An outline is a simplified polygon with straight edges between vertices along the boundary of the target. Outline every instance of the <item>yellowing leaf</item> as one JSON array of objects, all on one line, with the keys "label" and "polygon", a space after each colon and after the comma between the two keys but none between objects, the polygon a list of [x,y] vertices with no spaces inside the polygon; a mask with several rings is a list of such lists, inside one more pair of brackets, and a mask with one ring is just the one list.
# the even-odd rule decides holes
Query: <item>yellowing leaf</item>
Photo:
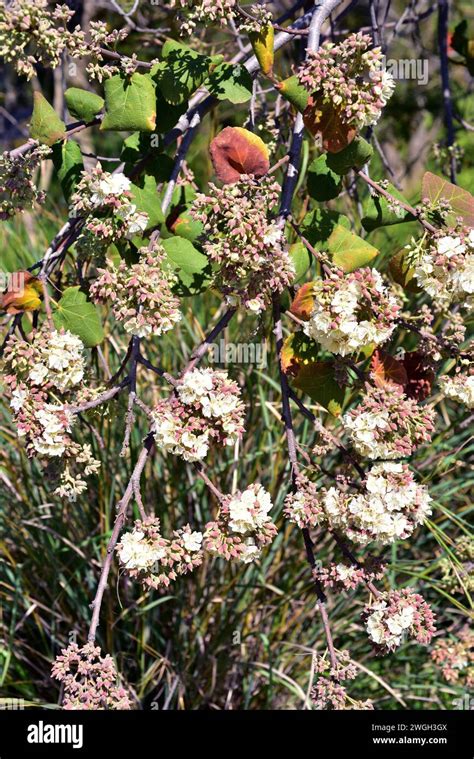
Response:
[{"label": "yellowing leaf", "polygon": [[345,272],[351,272],[361,267],[365,266],[378,254],[378,250],[365,240],[354,234],[350,230],[337,223],[327,241],[328,251],[335,266],[341,269]]},{"label": "yellowing leaf", "polygon": [[309,98],[309,94],[306,88],[300,84],[297,75],[293,75],[279,82],[275,86],[283,97],[291,103],[296,109],[302,113],[304,112],[308,104]]},{"label": "yellowing leaf", "polygon": [[271,76],[273,71],[274,55],[274,30],[272,25],[263,26],[258,32],[249,32],[249,38],[255,55],[262,71],[266,76]]},{"label": "yellowing leaf", "polygon": [[33,311],[38,309],[41,304],[41,298],[43,290],[41,281],[37,278],[27,271],[18,271],[9,275],[9,289],[1,296],[0,305],[0,309],[10,314],[17,314],[26,311]]}]

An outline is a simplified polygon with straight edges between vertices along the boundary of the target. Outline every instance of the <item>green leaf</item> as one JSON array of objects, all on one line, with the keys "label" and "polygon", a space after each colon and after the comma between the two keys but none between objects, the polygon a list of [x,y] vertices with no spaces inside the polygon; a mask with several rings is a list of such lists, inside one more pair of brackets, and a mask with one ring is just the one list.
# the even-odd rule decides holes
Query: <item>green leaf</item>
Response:
[{"label": "green leaf", "polygon": [[289,251],[289,255],[295,267],[295,278],[294,282],[297,283],[302,279],[310,268],[312,260],[312,257],[305,245],[299,241],[290,246]]},{"label": "green leaf", "polygon": [[348,146],[338,153],[330,153],[327,157],[327,164],[330,169],[337,174],[343,175],[349,172],[352,168],[361,169],[371,158],[373,154],[373,149],[367,141],[360,137],[353,140]]},{"label": "green leaf", "polygon": [[82,155],[79,145],[72,140],[66,140],[53,146],[53,163],[57,173],[65,199],[68,201],[77,183],[80,179],[84,167]]},{"label": "green leaf", "polygon": [[[361,223],[365,230],[369,232],[380,227],[393,225],[408,222],[416,219],[412,214],[405,212],[400,206],[397,212],[392,209],[385,198],[376,194],[370,194],[368,199],[364,205],[365,216],[362,218]],[[389,183],[386,188],[389,193],[406,204],[406,199],[398,189]]]},{"label": "green leaf", "polygon": [[190,295],[201,292],[207,288],[211,280],[211,268],[208,260],[206,256],[195,248],[190,241],[181,237],[175,236],[161,241],[167,255],[174,268],[181,283],[176,290],[178,294],[185,295]]},{"label": "green leaf", "polygon": [[158,145],[155,149],[150,144],[150,140],[154,135],[147,133],[139,132],[135,132],[124,140],[120,155],[120,159],[126,164],[125,173],[128,174],[131,169],[146,155],[146,160],[143,164],[147,174],[153,176],[157,182],[164,182],[168,181],[174,164],[173,160],[170,156],[159,152],[160,149]]},{"label": "green leaf", "polygon": [[342,189],[342,181],[340,176],[329,168],[326,155],[322,155],[312,161],[308,168],[307,181],[307,186],[310,196],[319,202],[330,200],[338,196]]},{"label": "green leaf", "polygon": [[86,122],[92,121],[97,114],[103,109],[105,103],[104,99],[95,93],[80,88],[70,87],[64,93],[65,100],[68,110],[73,117]]},{"label": "green leaf", "polygon": [[335,416],[339,416],[341,412],[345,394],[344,389],[339,386],[335,379],[334,362],[317,360],[318,348],[317,344],[300,331],[290,335],[285,341],[282,349],[281,358],[282,369],[289,377],[292,386],[306,393],[316,402],[326,408]]},{"label": "green leaf", "polygon": [[378,250],[365,240],[354,234],[349,230],[340,224],[336,224],[327,242],[328,251],[334,264],[345,272],[351,272],[361,267],[365,266],[378,254]]},{"label": "green leaf", "polygon": [[316,208],[305,215],[302,224],[302,230],[304,235],[311,245],[319,249],[323,249],[332,232],[337,224],[350,228],[350,222],[348,218],[336,211],[322,208]]},{"label": "green leaf", "polygon": [[213,69],[206,83],[206,87],[211,94],[215,96],[218,100],[228,100],[234,104],[238,104],[246,102],[252,98],[252,79],[245,66],[238,64],[221,63]]},{"label": "green leaf", "polygon": [[309,92],[304,86],[300,84],[297,75],[293,75],[288,78],[279,82],[276,86],[282,96],[292,104],[298,111],[303,112],[307,107],[309,99]]},{"label": "green leaf", "polygon": [[179,120],[180,116],[186,112],[187,108],[187,101],[177,105],[173,105],[167,102],[158,88],[156,92],[157,98],[157,110],[156,131],[160,134],[164,134],[173,128]]},{"label": "green leaf", "polygon": [[187,46],[169,39],[163,47],[162,54],[163,60],[152,69],[152,75],[166,101],[171,104],[178,105],[186,102],[192,93],[206,80],[214,66],[222,61],[222,56],[211,57],[197,53]]},{"label": "green leaf", "polygon": [[474,196],[466,190],[430,172],[425,172],[422,182],[422,197],[428,199],[431,203],[435,205],[441,200],[447,201],[450,205],[453,212],[448,215],[448,223],[454,225],[457,217],[461,217],[466,225],[470,227],[474,227]]},{"label": "green leaf", "polygon": [[31,138],[49,146],[62,139],[66,136],[66,126],[56,113],[54,109],[48,102],[40,92],[34,92],[34,103],[32,116],[30,124],[30,134]]},{"label": "green leaf", "polygon": [[410,292],[420,292],[422,288],[418,287],[417,280],[414,275],[414,268],[412,267],[407,259],[407,251],[403,248],[391,258],[389,262],[389,270],[393,280]]},{"label": "green leaf", "polygon": [[93,347],[99,344],[104,338],[104,334],[98,310],[91,302],[87,301],[86,295],[80,290],[79,286],[74,286],[66,289],[58,303],[52,304],[53,308],[53,320],[57,329],[63,328],[77,335],[82,341],[86,347]]},{"label": "green leaf", "polygon": [[164,217],[161,208],[160,199],[157,190],[157,183],[154,177],[150,175],[143,175],[139,181],[140,185],[132,183],[130,191],[132,194],[132,198],[138,210],[147,213],[149,218],[146,229],[150,229],[155,227],[164,221]]},{"label": "green leaf", "polygon": [[298,375],[293,381],[294,387],[301,390],[311,397],[312,400],[326,408],[332,415],[338,417],[341,413],[345,394],[344,389],[339,386],[335,379],[334,363],[322,361],[302,366]]},{"label": "green leaf", "polygon": [[155,83],[149,74],[134,73],[131,77],[120,75],[114,76],[104,82],[105,106],[106,113],[100,127],[101,130],[133,131],[153,132],[156,124],[156,102]]},{"label": "green leaf", "polygon": [[196,220],[192,217],[188,208],[176,207],[178,208],[172,210],[166,221],[166,225],[168,230],[177,236],[182,237],[192,242],[199,238],[203,232],[203,226],[202,222]]}]

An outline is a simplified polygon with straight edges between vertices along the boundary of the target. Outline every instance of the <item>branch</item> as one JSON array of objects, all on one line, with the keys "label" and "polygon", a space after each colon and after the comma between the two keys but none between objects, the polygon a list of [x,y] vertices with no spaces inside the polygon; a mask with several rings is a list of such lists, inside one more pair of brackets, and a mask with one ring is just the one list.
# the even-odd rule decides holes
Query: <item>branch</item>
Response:
[{"label": "branch", "polygon": [[368,176],[363,170],[354,169],[355,173],[365,182],[370,186],[379,194],[386,198],[389,202],[397,204],[408,213],[412,214],[416,220],[420,222],[426,230],[432,233],[437,232],[437,228],[421,217],[421,209],[418,209],[402,201],[391,194]]},{"label": "branch", "polygon": [[[453,147],[455,140],[455,134],[453,118],[453,108],[450,84],[448,54],[447,48],[448,44],[448,25],[449,5],[448,0],[438,0],[438,40],[441,74],[443,100],[444,114],[444,118],[447,131],[447,141],[448,149]],[[452,183],[456,183],[456,159],[454,153],[450,150],[450,179]]]}]

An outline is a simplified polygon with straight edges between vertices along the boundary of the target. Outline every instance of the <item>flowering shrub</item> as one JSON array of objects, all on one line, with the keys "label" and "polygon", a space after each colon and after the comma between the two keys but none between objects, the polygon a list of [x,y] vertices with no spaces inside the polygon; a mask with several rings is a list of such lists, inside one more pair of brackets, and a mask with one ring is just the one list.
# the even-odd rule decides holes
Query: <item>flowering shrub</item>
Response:
[{"label": "flowering shrub", "polygon": [[430,503],[431,499],[424,487],[416,484],[415,480],[407,465],[400,463],[381,463],[373,466],[369,471],[363,484],[363,492],[355,495],[349,495],[333,487],[328,490],[323,501],[329,523],[335,527],[342,528],[351,540],[364,545],[374,540],[384,544],[410,536],[416,527],[424,521],[431,512]]},{"label": "flowering shrub", "polygon": [[101,656],[101,649],[90,642],[80,648],[76,643],[72,643],[57,657],[52,670],[52,676],[61,682],[64,688],[63,709],[72,710],[78,709],[89,710],[120,709],[125,710],[131,709],[131,702],[126,690],[117,684],[118,676],[113,660],[109,655]]},{"label": "flowering shrub", "polygon": [[469,372],[465,372],[461,371],[453,376],[446,375],[440,376],[440,386],[446,397],[464,405],[469,409],[474,408],[474,372],[470,367]]},{"label": "flowering shrub", "polygon": [[111,174],[104,171],[99,163],[90,173],[85,173],[76,186],[76,190],[71,199],[71,215],[85,217],[85,229],[81,233],[78,240],[78,246],[86,252],[91,250],[98,254],[103,250],[105,252],[111,243],[115,243],[124,238],[131,239],[134,235],[141,234],[145,229],[148,223],[148,213],[137,211],[136,205],[132,202],[130,192],[131,182],[123,173]]},{"label": "flowering shrub", "polygon": [[[474,380],[471,333],[474,289],[474,198],[466,188],[472,181],[469,98],[472,61],[466,27],[447,28],[444,3],[401,15],[397,6],[341,8],[337,0],[279,5],[221,0],[171,0],[166,3],[94,4],[78,11],[44,0],[12,0],[0,12],[0,49],[8,90],[1,111],[7,149],[0,157],[0,212],[4,269],[0,297],[2,412],[0,457],[1,637],[9,658],[2,684],[38,707],[60,701],[64,709],[205,708],[390,709],[450,705],[437,671],[453,690],[472,684],[472,640],[465,628],[471,605],[473,545],[469,531]],[[413,49],[430,70],[428,95],[417,91],[409,77],[389,71],[385,57]]]},{"label": "flowering shrub", "polygon": [[474,683],[474,641],[472,631],[466,626],[458,632],[457,636],[438,639],[432,651],[431,656],[434,663],[440,670],[444,679],[449,683],[461,683],[467,688],[471,688]]},{"label": "flowering shrub", "polygon": [[216,285],[232,304],[241,304],[251,311],[259,313],[269,304],[273,292],[282,292],[294,279],[295,270],[287,250],[282,230],[276,223],[262,214],[262,208],[273,209],[278,201],[280,187],[276,182],[264,179],[259,183],[253,182],[251,177],[242,176],[238,184],[226,185],[222,188],[211,185],[209,195],[198,195],[193,203],[192,216],[203,223],[207,240],[204,245],[204,249],[211,260],[217,264],[219,273],[216,279]]},{"label": "flowering shrub", "polygon": [[50,156],[51,152],[47,146],[39,145],[25,155],[21,155],[16,158],[11,158],[9,154],[1,154],[0,159],[0,219],[5,220],[12,216],[17,212],[32,208],[34,204],[44,202],[44,193],[38,190],[33,180],[33,175],[42,160]]}]

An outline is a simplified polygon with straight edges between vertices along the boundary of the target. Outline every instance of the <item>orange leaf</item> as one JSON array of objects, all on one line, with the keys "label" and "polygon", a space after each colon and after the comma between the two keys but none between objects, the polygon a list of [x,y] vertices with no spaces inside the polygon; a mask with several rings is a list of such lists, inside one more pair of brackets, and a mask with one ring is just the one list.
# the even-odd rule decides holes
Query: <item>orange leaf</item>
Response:
[{"label": "orange leaf", "polygon": [[0,298],[0,310],[10,314],[17,314],[26,311],[33,311],[38,309],[41,303],[42,287],[40,280],[27,271],[19,271],[9,274],[9,284],[7,289]]},{"label": "orange leaf", "polygon": [[241,127],[225,127],[212,141],[210,147],[211,158],[217,178],[226,185],[237,182],[242,174],[251,174],[257,177],[263,176],[269,169],[269,157],[267,147],[260,137]]},{"label": "orange leaf", "polygon": [[405,386],[408,380],[407,374],[403,364],[392,356],[381,350],[376,350],[373,355],[371,361],[371,375],[376,386],[382,388],[390,385],[397,384]]},{"label": "orange leaf", "polygon": [[290,309],[291,313],[295,316],[305,321],[308,321],[312,312],[314,303],[313,284],[310,282],[304,284],[297,292]]},{"label": "orange leaf", "polygon": [[331,103],[324,103],[319,99],[312,96],[309,99],[308,104],[303,114],[303,120],[306,127],[311,134],[315,136],[321,135],[322,141],[322,145],[325,150],[331,153],[337,153],[341,151],[351,143],[357,134],[356,129],[345,122],[340,111]]}]

